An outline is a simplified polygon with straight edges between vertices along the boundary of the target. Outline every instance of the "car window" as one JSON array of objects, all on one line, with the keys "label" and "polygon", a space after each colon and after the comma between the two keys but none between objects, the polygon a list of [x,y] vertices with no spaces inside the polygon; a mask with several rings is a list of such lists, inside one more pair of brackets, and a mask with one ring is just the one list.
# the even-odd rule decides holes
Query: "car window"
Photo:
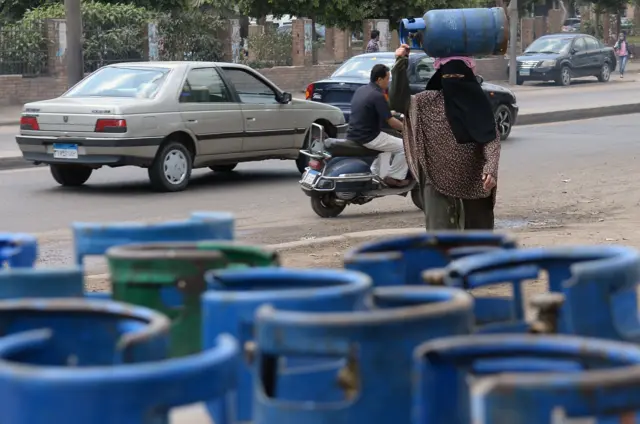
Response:
[{"label": "car window", "polygon": [[114,97],[137,98],[151,99],[158,93],[171,69],[164,68],[122,67],[103,67],[90,75],[62,96],[65,97]]},{"label": "car window", "polygon": [[589,37],[585,37],[586,47],[587,50],[596,50],[600,48],[599,43],[595,38]]},{"label": "car window", "polygon": [[426,82],[432,77],[435,72],[434,64],[432,59],[428,57],[423,57],[425,58],[420,59],[416,65],[416,78],[418,82]]},{"label": "car window", "polygon": [[234,68],[223,68],[224,72],[235,88],[240,98],[243,103],[258,104],[277,104],[276,93],[272,88],[256,77],[245,70]]},{"label": "car window", "polygon": [[586,44],[583,37],[576,39],[573,45],[573,49],[577,52],[581,52],[586,50]]},{"label": "car window", "polygon": [[543,37],[536,40],[525,50],[524,54],[535,54],[539,53],[548,54],[559,54],[565,52],[568,48],[571,43],[571,38],[567,37]]},{"label": "car window", "polygon": [[180,103],[211,103],[230,102],[231,98],[226,86],[217,71],[213,68],[197,68],[189,71],[180,96]]},{"label": "car window", "polygon": [[383,64],[391,69],[395,62],[395,58],[392,56],[382,57],[374,55],[369,56],[360,56],[354,57],[348,60],[331,75],[332,78],[339,77],[348,77],[369,80],[371,71],[374,65],[379,64]]}]

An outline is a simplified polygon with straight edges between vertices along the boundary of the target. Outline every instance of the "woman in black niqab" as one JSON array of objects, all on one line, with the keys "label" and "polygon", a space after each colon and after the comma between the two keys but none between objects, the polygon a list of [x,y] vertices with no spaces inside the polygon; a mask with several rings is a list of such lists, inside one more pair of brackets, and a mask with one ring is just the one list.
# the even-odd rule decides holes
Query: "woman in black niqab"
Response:
[{"label": "woman in black niqab", "polygon": [[495,120],[490,102],[471,68],[462,60],[451,60],[441,65],[426,85],[426,90],[442,90],[445,108],[445,113],[453,133],[458,143],[462,144],[471,143],[485,144],[496,139],[496,125]]}]

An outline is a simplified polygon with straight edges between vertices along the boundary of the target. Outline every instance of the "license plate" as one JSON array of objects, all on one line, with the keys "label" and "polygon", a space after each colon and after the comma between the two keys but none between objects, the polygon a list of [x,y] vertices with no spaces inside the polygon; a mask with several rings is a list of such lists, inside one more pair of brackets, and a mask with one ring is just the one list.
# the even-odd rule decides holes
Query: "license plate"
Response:
[{"label": "license plate", "polygon": [[522,76],[529,76],[531,72],[531,70],[529,69],[520,69],[519,74]]},{"label": "license plate", "polygon": [[78,159],[78,146],[75,144],[53,144],[53,157],[63,159]]},{"label": "license plate", "polygon": [[308,170],[303,178],[303,183],[309,185],[313,185],[318,177],[319,176],[319,172],[312,170]]}]

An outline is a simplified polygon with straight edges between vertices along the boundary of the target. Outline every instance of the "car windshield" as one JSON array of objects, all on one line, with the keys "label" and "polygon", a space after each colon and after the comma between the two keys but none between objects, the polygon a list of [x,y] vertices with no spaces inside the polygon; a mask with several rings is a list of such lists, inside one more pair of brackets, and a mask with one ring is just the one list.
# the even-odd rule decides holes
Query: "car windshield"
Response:
[{"label": "car windshield", "polygon": [[350,59],[346,62],[332,74],[332,77],[351,77],[360,78],[368,80],[370,77],[371,70],[375,64],[383,64],[391,69],[395,62],[395,58],[391,56],[390,57],[368,56],[364,56],[362,57],[355,57]]},{"label": "car windshield", "polygon": [[567,49],[571,42],[571,38],[566,37],[562,37],[554,38],[548,37],[550,38],[540,38],[536,40],[525,50],[524,54],[545,53],[553,53],[558,54],[563,52]]},{"label": "car windshield", "polygon": [[156,95],[164,82],[170,70],[166,68],[155,68],[113,67],[104,67],[95,72],[83,80],[64,95],[64,97],[116,97],[150,99]]}]

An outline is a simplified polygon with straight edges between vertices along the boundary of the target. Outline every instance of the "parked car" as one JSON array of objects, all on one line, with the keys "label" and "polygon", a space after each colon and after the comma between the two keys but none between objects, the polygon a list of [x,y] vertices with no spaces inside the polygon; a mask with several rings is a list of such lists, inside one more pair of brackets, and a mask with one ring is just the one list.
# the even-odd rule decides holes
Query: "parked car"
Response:
[{"label": "parked car", "polygon": [[613,48],[605,46],[602,42],[592,36],[576,33],[563,33],[543,36],[535,40],[517,59],[517,84],[520,85],[527,81],[554,81],[560,86],[569,86],[572,78],[576,78],[592,76],[597,78],[601,82],[609,81],[611,73],[615,70],[617,62]]},{"label": "parked car", "polygon": [[567,18],[564,22],[561,31],[564,32],[575,32],[579,29],[581,21],[581,18],[577,17],[572,17],[574,18]]},{"label": "parked car", "polygon": [[[356,89],[369,83],[370,73],[374,65],[380,63],[392,68],[395,62],[394,52],[380,52],[357,55],[348,60],[333,73],[329,78],[309,84],[306,90],[306,99],[338,106],[345,114],[345,121],[349,121],[351,110],[351,99]],[[481,80],[482,86],[492,105],[500,131],[502,140],[507,139],[517,118],[518,107],[514,93],[507,88],[492,84],[486,83]],[[424,90],[428,81],[434,73],[434,59],[421,52],[411,52],[409,56],[408,75],[412,94],[416,94]]]},{"label": "parked car", "polygon": [[104,166],[116,167],[130,165],[146,168],[153,187],[161,191],[180,191],[187,187],[192,168],[208,167],[219,172],[232,171],[239,162],[279,159],[295,160],[301,173],[308,162],[298,151],[304,147],[312,123],[319,123],[328,129],[328,135],[334,136],[347,129],[341,110],[330,105],[294,99],[259,73],[244,65],[225,63],[191,62],[146,62],[111,65],[97,70],[58,98],[26,104],[23,109],[19,135],[16,139],[25,159],[32,162],[49,164],[54,179],[63,186],[80,186],[86,182],[94,170]]}]

